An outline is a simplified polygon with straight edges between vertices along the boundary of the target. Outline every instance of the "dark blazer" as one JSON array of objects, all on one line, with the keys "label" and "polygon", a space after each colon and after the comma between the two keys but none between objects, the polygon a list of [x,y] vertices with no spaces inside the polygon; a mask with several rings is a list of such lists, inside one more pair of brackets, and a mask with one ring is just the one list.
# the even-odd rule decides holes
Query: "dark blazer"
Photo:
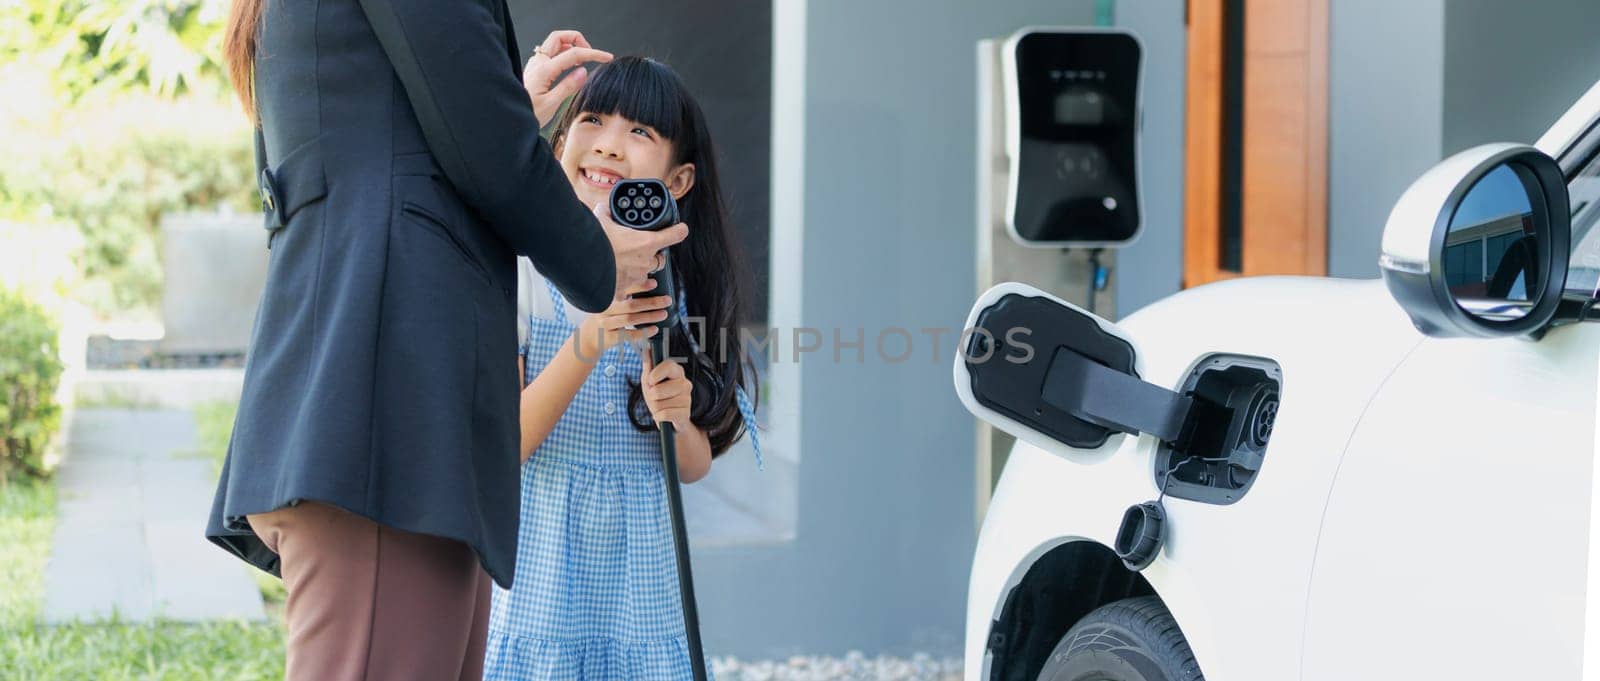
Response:
[{"label": "dark blazer", "polygon": [[206,536],[258,567],[277,574],[278,558],[254,535],[244,516],[304,501],[325,502],[399,529],[457,539],[473,547],[495,582],[509,587],[514,570],[520,495],[515,255],[526,255],[581,309],[599,312],[612,300],[616,272],[610,243],[587,207],[581,205],[538,131],[528,95],[521,86],[519,53],[504,0],[273,0],[264,4],[255,74],[260,181],[270,245],[270,266],[249,351],[238,414]]}]

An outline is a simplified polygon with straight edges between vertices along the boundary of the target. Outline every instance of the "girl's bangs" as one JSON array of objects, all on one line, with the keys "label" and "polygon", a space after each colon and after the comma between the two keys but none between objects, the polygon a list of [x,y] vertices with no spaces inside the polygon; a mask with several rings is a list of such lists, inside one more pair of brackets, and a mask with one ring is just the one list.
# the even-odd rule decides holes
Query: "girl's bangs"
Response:
[{"label": "girl's bangs", "polygon": [[572,105],[580,112],[615,115],[649,126],[669,140],[677,140],[683,128],[683,85],[673,72],[665,66],[651,60],[637,57],[624,57],[596,69]]}]

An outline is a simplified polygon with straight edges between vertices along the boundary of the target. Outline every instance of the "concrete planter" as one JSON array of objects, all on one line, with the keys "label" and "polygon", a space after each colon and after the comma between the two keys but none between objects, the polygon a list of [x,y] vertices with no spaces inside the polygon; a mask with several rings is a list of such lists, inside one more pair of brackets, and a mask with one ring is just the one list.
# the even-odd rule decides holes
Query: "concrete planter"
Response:
[{"label": "concrete planter", "polygon": [[159,351],[170,354],[223,354],[242,353],[247,349],[258,301],[266,280],[268,259],[267,234],[258,215],[188,213],[171,216],[162,221],[162,257],[165,276],[162,311],[165,332]]}]

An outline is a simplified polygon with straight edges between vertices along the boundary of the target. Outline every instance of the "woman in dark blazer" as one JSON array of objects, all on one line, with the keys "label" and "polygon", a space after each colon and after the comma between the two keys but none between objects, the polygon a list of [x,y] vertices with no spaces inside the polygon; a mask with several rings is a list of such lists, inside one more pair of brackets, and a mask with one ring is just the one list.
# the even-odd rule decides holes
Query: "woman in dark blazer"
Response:
[{"label": "woman in dark blazer", "polygon": [[581,70],[553,85],[554,77],[581,62],[610,59],[571,31],[552,34],[531,64],[527,90],[505,0],[234,0],[227,45],[230,67],[247,109],[257,122],[258,173],[270,251],[269,272],[253,334],[238,416],[207,531],[208,538],[287,583],[288,679],[478,679],[490,580],[508,587],[513,575],[519,500],[514,256],[527,255],[577,307],[593,312],[609,307],[615,291],[644,281],[660,249],[685,237],[686,226],[655,234],[630,231],[581,205],[538,131],[535,107],[546,116],[584,78]]}]

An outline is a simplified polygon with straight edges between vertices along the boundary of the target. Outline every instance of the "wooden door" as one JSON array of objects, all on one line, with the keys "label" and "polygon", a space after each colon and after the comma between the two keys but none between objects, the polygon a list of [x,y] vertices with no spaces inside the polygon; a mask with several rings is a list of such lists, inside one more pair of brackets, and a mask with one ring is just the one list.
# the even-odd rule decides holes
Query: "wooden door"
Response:
[{"label": "wooden door", "polygon": [[1326,271],[1327,175],[1327,46],[1328,0],[1190,0],[1188,7],[1188,52],[1185,193],[1185,287],[1243,275],[1280,274],[1324,275]]}]

